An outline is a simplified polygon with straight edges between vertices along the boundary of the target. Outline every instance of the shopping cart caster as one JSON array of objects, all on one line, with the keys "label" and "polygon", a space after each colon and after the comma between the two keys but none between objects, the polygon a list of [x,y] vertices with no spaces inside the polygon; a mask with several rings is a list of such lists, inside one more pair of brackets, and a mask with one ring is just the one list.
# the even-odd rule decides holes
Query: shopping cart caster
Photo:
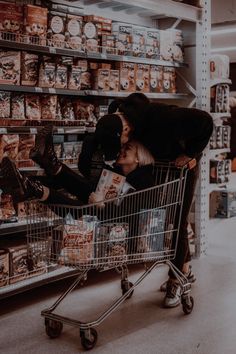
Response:
[{"label": "shopping cart caster", "polygon": [[81,343],[83,347],[85,350],[89,350],[93,349],[97,342],[97,331],[93,328],[91,328],[87,330],[80,330]]},{"label": "shopping cart caster", "polygon": [[45,321],[45,326],[46,334],[52,339],[59,337],[62,331],[63,327],[63,323],[55,320],[53,320],[46,318]]},{"label": "shopping cart caster", "polygon": [[[121,280],[121,283],[122,295],[126,294],[129,289],[133,286],[133,283],[126,280]],[[130,299],[132,296],[134,292],[134,290],[132,290],[128,296],[127,295],[126,299]]]},{"label": "shopping cart caster", "polygon": [[194,300],[192,296],[182,296],[181,300],[183,311],[186,315],[187,315],[191,313],[194,306]]}]

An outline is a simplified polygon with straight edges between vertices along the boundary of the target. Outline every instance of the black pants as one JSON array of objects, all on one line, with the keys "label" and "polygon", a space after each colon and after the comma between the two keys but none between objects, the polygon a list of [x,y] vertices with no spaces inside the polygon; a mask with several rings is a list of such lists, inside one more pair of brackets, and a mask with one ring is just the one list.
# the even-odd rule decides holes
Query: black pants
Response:
[{"label": "black pants", "polygon": [[[191,207],[194,195],[198,174],[199,167],[198,164],[194,168],[188,171],[186,181],[184,196],[182,208],[182,212],[179,231],[179,235],[177,247],[176,252],[176,256],[173,263],[181,272],[183,268],[183,265],[191,260],[187,228],[188,224],[188,217]],[[170,269],[169,274],[170,277],[175,278],[173,273]]]}]

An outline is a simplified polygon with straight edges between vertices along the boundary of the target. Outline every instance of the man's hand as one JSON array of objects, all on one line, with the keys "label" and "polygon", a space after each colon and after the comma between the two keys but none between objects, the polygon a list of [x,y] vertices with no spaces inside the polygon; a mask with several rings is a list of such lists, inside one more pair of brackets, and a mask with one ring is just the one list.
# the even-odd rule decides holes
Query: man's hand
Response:
[{"label": "man's hand", "polygon": [[103,201],[102,196],[98,193],[92,192],[90,195],[88,200],[89,204],[97,204],[96,206],[100,208],[102,208],[106,205],[105,204]]},{"label": "man's hand", "polygon": [[197,163],[195,158],[192,158],[186,155],[182,155],[177,158],[176,158],[175,162],[175,166],[179,168],[186,166],[190,169],[194,168],[195,167]]}]

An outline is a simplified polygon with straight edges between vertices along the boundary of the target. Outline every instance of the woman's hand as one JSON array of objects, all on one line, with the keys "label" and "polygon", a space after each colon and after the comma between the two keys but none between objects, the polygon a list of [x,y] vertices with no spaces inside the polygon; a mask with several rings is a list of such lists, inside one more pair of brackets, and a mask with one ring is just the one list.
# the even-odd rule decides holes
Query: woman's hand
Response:
[{"label": "woman's hand", "polygon": [[105,206],[105,202],[104,204],[103,199],[100,193],[92,192],[90,195],[88,200],[89,204],[97,204],[98,207],[103,208]]},{"label": "woman's hand", "polygon": [[194,168],[195,167],[197,163],[195,158],[192,158],[186,155],[182,155],[177,158],[176,158],[175,162],[175,166],[179,168],[186,166],[190,169]]}]

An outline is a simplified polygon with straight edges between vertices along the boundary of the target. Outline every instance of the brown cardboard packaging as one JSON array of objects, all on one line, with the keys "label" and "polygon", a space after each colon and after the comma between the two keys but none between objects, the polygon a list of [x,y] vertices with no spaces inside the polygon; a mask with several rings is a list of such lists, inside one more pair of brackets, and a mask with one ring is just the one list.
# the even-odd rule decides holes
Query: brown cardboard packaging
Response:
[{"label": "brown cardboard packaging", "polygon": [[25,110],[26,118],[32,120],[40,120],[41,118],[41,105],[40,98],[38,95],[34,95],[28,94],[26,95],[25,96]]},{"label": "brown cardboard packaging", "polygon": [[67,15],[66,26],[66,34],[65,32],[66,40],[66,47],[69,48],[80,51],[82,51],[82,30],[83,20],[82,16],[71,15],[69,14]]},{"label": "brown cardboard packaging", "polygon": [[0,160],[1,162],[2,158],[7,156],[8,157],[13,160],[16,160],[18,153],[19,139],[19,135],[3,134],[4,135],[0,135]]},{"label": "brown cardboard packaging", "polygon": [[1,250],[0,248],[0,287],[7,285],[8,285],[9,281],[9,253],[5,250]]},{"label": "brown cardboard packaging", "polygon": [[11,94],[9,92],[1,91],[0,92],[0,118],[10,118],[11,109],[10,100]]},{"label": "brown cardboard packaging", "polygon": [[[0,2],[0,9],[1,7],[0,16],[0,31],[7,33],[5,34],[14,33],[18,33],[16,34],[22,33],[23,27],[23,9],[21,5],[17,5],[12,3]],[[6,40],[8,38],[7,34],[6,36]]]},{"label": "brown cardboard packaging", "polygon": [[21,61],[21,85],[34,86],[36,86],[38,79],[38,55],[30,53],[24,52],[22,52]]},{"label": "brown cardboard packaging", "polygon": [[150,65],[150,92],[155,92],[159,93],[163,92],[163,68],[162,66],[154,65]]},{"label": "brown cardboard packaging", "polygon": [[34,147],[35,143],[35,135],[26,134],[22,134],[20,135],[19,136],[19,143],[17,159],[18,162],[17,163],[18,168],[23,167],[27,167],[34,166],[34,162],[30,159],[29,154],[30,156],[30,150]]},{"label": "brown cardboard packaging", "polygon": [[18,51],[1,51],[0,54],[0,84],[19,85],[20,85],[20,78],[21,68],[20,70],[21,64],[21,53]]},{"label": "brown cardboard packaging", "polygon": [[163,88],[164,92],[171,93],[176,93],[176,77],[175,68],[171,67],[164,67],[163,72]]},{"label": "brown cardboard packaging", "polygon": [[119,81],[120,83],[119,74],[119,70],[110,70],[110,79],[109,84],[110,82],[110,88],[109,86],[110,91],[113,91],[118,92],[119,90]]},{"label": "brown cardboard packaging", "polygon": [[116,68],[119,69],[120,73],[120,89],[121,91],[134,92],[135,90],[136,85],[135,84],[136,70],[136,66],[134,63],[124,62],[119,62],[118,64],[117,62]]},{"label": "brown cardboard packaging", "polygon": [[47,32],[48,44],[54,47],[63,48],[65,45],[65,30],[66,18],[66,14],[60,12],[50,11],[48,19],[48,30]]},{"label": "brown cardboard packaging", "polygon": [[143,92],[149,92],[149,86],[150,79],[149,81],[150,73],[150,66],[147,64],[136,64],[136,73],[135,77],[136,87],[136,91]]},{"label": "brown cardboard packaging", "polygon": [[108,69],[99,69],[96,71],[95,82],[94,89],[104,91],[109,91],[110,89],[110,70]]},{"label": "brown cardboard packaging", "polygon": [[25,5],[24,8],[24,28],[25,34],[29,35],[28,39],[30,43],[35,44],[45,45],[46,43],[47,25],[47,18],[48,12],[47,8],[31,5]]}]

